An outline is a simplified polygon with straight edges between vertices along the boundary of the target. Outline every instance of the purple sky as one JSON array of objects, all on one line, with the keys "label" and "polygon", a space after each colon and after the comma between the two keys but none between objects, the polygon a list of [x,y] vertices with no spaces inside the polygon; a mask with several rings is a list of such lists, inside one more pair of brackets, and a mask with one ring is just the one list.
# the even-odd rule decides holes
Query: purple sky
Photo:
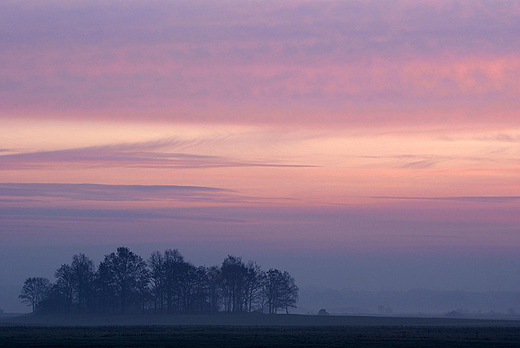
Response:
[{"label": "purple sky", "polygon": [[520,2],[514,1],[192,1],[3,1],[0,5],[0,249],[0,296],[0,309],[19,310],[15,294],[27,276],[52,276],[55,269],[79,252],[90,253],[97,263],[117,246],[128,245],[146,257],[155,249],[176,248],[195,264],[219,264],[229,253],[256,260],[263,266],[287,269],[301,286],[350,287],[357,289],[412,289],[519,290],[520,279]]}]

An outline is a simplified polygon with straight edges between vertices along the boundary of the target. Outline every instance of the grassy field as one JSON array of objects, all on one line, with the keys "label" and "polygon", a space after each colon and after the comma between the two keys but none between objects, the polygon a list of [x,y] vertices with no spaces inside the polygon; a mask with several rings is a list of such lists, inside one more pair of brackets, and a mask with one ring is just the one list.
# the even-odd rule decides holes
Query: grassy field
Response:
[{"label": "grassy field", "polygon": [[355,347],[520,347],[520,329],[511,327],[410,327],[378,326],[265,326],[261,327],[243,326],[127,326],[93,327],[0,327],[0,347],[178,347]]}]

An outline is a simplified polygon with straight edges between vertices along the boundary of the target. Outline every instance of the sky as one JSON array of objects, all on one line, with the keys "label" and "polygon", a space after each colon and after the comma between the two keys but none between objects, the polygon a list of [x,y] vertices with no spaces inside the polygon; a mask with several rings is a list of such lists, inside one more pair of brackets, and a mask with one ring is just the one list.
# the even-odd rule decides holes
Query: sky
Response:
[{"label": "sky", "polygon": [[358,1],[239,1],[109,1],[7,0],[0,3],[0,291],[5,292],[0,307],[18,311],[12,296],[29,276],[53,276],[54,270],[81,251],[100,262],[104,255],[125,244],[146,258],[153,251],[176,247],[194,264],[218,265],[229,253],[258,261],[260,265],[288,270],[300,286],[381,290],[434,289],[480,291],[520,289],[520,2],[512,0]]}]

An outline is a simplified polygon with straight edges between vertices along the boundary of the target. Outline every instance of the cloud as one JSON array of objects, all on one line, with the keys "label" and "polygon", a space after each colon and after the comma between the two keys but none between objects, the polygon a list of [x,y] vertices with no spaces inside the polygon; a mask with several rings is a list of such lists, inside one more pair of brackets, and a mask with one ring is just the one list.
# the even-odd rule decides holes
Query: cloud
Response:
[{"label": "cloud", "polygon": [[448,197],[450,196],[439,197],[415,196],[417,197],[395,196],[374,196],[370,198],[380,199],[401,200],[420,200],[443,201],[453,201],[474,202],[497,203],[512,203],[520,201],[520,196],[458,196]]},{"label": "cloud", "polygon": [[34,169],[58,167],[64,164],[83,167],[94,166],[119,167],[132,167],[164,169],[181,168],[210,168],[233,167],[309,167],[309,165],[274,163],[252,160],[248,161],[231,159],[223,156],[210,156],[182,153],[176,153],[160,151],[168,147],[192,144],[196,142],[169,140],[162,140],[139,143],[130,143],[59,150],[0,155],[0,170]]},{"label": "cloud", "polygon": [[[382,164],[388,167],[392,167],[406,169],[427,169],[433,167],[438,164],[444,162],[452,160],[462,159],[451,156],[445,156],[429,154],[420,155],[408,154],[403,154],[399,155],[382,156],[376,155],[366,155],[358,156],[358,158],[370,159],[375,160],[382,161],[386,161],[381,163]],[[471,158],[474,160],[481,160],[481,158]]]},{"label": "cloud", "polygon": [[520,142],[520,135],[513,135],[505,133],[498,133],[496,134],[491,136],[483,137],[484,136],[478,137],[474,137],[474,139],[479,141],[496,142],[516,143]]},{"label": "cloud", "polygon": [[364,48],[372,46],[386,50],[396,44],[405,41],[418,49],[427,50],[429,41],[436,39],[436,45],[457,44],[476,49],[477,42],[485,42],[503,50],[512,48],[489,39],[499,35],[514,42],[519,39],[512,30],[519,25],[515,20],[520,11],[518,4],[514,0],[498,2],[448,1],[427,2],[391,1],[331,1],[315,3],[288,0],[277,2],[248,3],[199,1],[156,1],[149,3],[114,1],[107,3],[100,1],[73,4],[56,1],[37,2],[22,4],[15,2],[5,2],[2,6],[2,21],[6,28],[3,38],[6,44],[16,45],[49,42],[57,44],[85,44],[152,45],[176,42],[200,44],[234,42],[279,42],[285,40],[325,39],[331,37],[366,41]]},{"label": "cloud", "polygon": [[[32,203],[37,201],[41,201],[42,200],[33,199],[29,198],[27,199],[0,199],[0,204],[3,203],[11,204],[16,203]],[[1,193],[0,195],[1,197]]]},{"label": "cloud", "polygon": [[[432,154],[409,154],[387,155],[366,155],[356,156],[356,158],[372,160],[370,164],[366,164],[365,167],[383,166],[387,168],[418,169],[426,169],[434,167],[441,164],[446,164],[449,166],[464,166],[466,162],[486,166],[492,166],[499,162],[503,164],[513,165],[517,163],[517,159],[515,155],[508,154],[504,149],[493,150],[486,149],[480,154],[475,152],[475,155],[456,154],[452,155]],[[443,138],[438,140],[447,141],[466,140],[462,137],[460,138]],[[501,158],[497,158],[497,154],[501,155]],[[497,141],[489,139],[485,141]]]},{"label": "cloud", "polygon": [[168,219],[198,222],[228,222],[232,223],[237,222],[244,222],[240,220],[187,211],[180,209],[145,209],[141,210],[131,209],[102,209],[46,208],[10,208],[0,207],[0,217],[4,220],[9,220],[22,221],[26,223],[30,221],[48,221],[52,222],[65,221],[83,221],[96,222],[91,219],[98,219],[105,220],[109,222],[115,222],[123,220],[140,220],[144,219],[155,220],[161,220]]},{"label": "cloud", "polygon": [[416,161],[410,162],[400,165],[401,168],[420,169],[424,169],[433,167],[437,162],[433,161],[426,160],[422,160],[420,161]]},{"label": "cloud", "polygon": [[238,199],[236,193],[228,190],[210,187],[185,186],[165,185],[117,185],[83,184],[43,183],[0,183],[0,197],[51,197],[71,200],[90,201],[139,201],[162,200],[199,201],[227,200]]},{"label": "cloud", "polygon": [[99,1],[66,3],[59,1],[33,2],[29,3],[7,2],[0,4],[0,95],[5,117],[19,117],[123,119],[154,120],[192,122],[316,124],[365,125],[427,124],[480,122],[492,125],[516,123],[520,88],[519,29],[519,4],[514,1],[486,2],[458,1],[421,2],[399,1],[331,1],[314,3],[287,0],[278,2],[212,2],[205,1],[103,2]]}]

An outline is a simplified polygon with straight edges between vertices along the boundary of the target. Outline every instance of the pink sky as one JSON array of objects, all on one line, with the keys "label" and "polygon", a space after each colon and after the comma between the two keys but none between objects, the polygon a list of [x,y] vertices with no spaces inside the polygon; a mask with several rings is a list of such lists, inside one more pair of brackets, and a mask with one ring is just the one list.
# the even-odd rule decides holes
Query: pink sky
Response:
[{"label": "pink sky", "polygon": [[317,254],[326,252],[394,255],[421,252],[437,255],[480,252],[511,256],[508,261],[520,268],[520,33],[520,2],[514,1],[230,1],[3,1],[0,6],[0,244],[4,247],[116,245],[200,245],[199,256],[212,241],[239,245],[237,252],[255,250]]}]

